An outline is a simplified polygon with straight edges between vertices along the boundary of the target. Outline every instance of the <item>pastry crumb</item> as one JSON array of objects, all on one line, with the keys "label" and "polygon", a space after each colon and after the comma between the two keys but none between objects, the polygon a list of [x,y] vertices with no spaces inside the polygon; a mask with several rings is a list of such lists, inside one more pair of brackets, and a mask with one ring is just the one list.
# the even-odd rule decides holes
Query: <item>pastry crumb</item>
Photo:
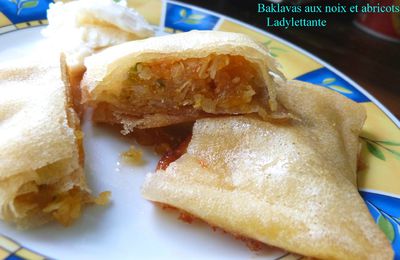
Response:
[{"label": "pastry crumb", "polygon": [[146,162],[143,159],[143,155],[142,151],[135,147],[136,146],[131,145],[128,151],[123,152],[121,155],[124,162],[127,163],[135,165],[142,165]]},{"label": "pastry crumb", "polygon": [[103,191],[105,192],[101,192],[98,196],[98,197],[94,199],[94,203],[97,205],[101,205],[102,206],[106,205],[110,202],[111,192],[109,191]]}]

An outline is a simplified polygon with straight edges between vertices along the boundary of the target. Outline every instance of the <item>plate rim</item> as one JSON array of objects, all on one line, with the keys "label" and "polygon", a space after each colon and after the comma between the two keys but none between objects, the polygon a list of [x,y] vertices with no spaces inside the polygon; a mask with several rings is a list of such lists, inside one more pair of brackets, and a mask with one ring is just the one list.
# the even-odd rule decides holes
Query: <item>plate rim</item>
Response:
[{"label": "plate rim", "polygon": [[[229,21],[259,33],[281,43],[310,58],[317,62],[324,67],[330,70],[345,80],[368,98],[370,102],[359,102],[362,103],[372,103],[388,117],[399,130],[400,128],[400,120],[376,98],[360,85],[338,69],[329,63],[301,47],[270,32],[265,29],[263,29],[227,15],[217,12],[195,5],[173,0],[161,0],[162,7],[161,8],[161,14],[159,24],[152,24],[160,30],[164,31],[165,27],[165,18],[167,17],[167,13],[166,9],[167,3],[171,3],[203,12],[218,17],[218,22],[213,26],[212,30],[218,30],[224,21]],[[400,196],[395,194],[383,192],[378,190],[368,189],[358,189],[358,190],[400,199]],[[40,35],[40,30],[48,24],[40,24],[42,25],[33,26],[5,32],[0,34],[0,37],[6,34],[28,29],[37,29]],[[26,248],[24,245],[20,244],[22,248]],[[28,247],[32,251],[32,250]]]},{"label": "plate rim", "polygon": [[[329,63],[306,50],[289,41],[267,31],[242,21],[223,14],[218,12],[213,11],[206,8],[200,7],[196,5],[185,3],[179,1],[173,0],[162,0],[163,5],[162,9],[165,10],[167,2],[183,6],[188,8],[197,9],[203,12],[211,14],[217,16],[226,20],[234,22],[240,25],[251,29],[257,32],[265,35],[275,40],[285,44],[299,52],[313,59],[318,62],[325,67],[332,71],[352,85],[369,99],[391,120],[400,130],[400,120],[376,98],[360,85],[344,73],[333,66]],[[165,22],[166,12],[162,12],[161,19],[160,27],[165,28]],[[221,18],[215,25],[212,30],[217,30],[222,22]]]},{"label": "plate rim", "polygon": [[[394,124],[400,130],[400,120],[384,105],[382,103],[359,84],[346,74],[329,63],[292,42],[265,30],[227,15],[202,7],[193,4],[185,3],[175,0],[161,0],[161,8],[160,23],[155,26],[165,30],[165,23],[167,3],[170,3],[183,6],[184,7],[198,10],[215,16],[219,18],[218,22],[214,26],[211,30],[218,30],[224,19],[225,20],[230,21],[242,26],[246,27],[256,32],[269,37],[292,48],[296,51],[312,59],[341,77],[364,95],[384,113]],[[0,33],[0,37],[6,34],[12,33],[17,31],[39,27],[47,26],[47,23],[38,25],[21,28]]]}]

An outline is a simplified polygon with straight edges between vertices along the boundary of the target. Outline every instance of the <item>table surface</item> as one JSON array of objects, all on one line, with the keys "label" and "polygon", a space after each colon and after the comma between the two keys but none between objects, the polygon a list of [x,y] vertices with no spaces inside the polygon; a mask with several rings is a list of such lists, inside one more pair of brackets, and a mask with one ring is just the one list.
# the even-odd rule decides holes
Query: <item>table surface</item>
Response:
[{"label": "table surface", "polygon": [[[328,23],[327,27],[323,28],[294,28],[296,29],[270,28],[266,28],[266,14],[257,14],[257,1],[227,0],[204,1],[200,0],[182,0],[180,1],[192,4],[227,15],[272,33],[291,42],[312,53],[330,64],[351,78],[365,89],[382,103],[400,120],[400,44],[386,41],[375,37],[360,30],[353,24],[354,16],[350,14],[323,14],[319,16],[326,18]],[[283,17],[279,14],[273,14],[272,17],[277,18]],[[304,18],[305,14],[300,14],[298,18]]]}]

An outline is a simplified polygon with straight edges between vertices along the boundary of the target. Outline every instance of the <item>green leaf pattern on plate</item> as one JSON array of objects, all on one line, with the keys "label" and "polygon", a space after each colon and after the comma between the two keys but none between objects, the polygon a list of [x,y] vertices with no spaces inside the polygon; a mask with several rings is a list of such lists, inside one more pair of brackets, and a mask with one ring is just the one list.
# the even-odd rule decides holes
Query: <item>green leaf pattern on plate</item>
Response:
[{"label": "green leaf pattern on plate", "polygon": [[186,9],[181,9],[179,13],[182,18],[185,18],[187,16],[187,12]]},{"label": "green leaf pattern on plate", "polygon": [[[385,153],[388,156],[393,156],[400,161],[400,152],[396,150],[393,150],[400,146],[400,142],[384,140],[383,141],[373,140],[365,137],[361,137],[366,143],[367,148],[370,153],[377,158],[384,161],[386,160]],[[377,210],[378,214],[376,221],[381,230],[385,233],[386,237],[392,242],[399,238],[398,233],[395,228],[400,232],[400,217],[393,216],[374,206],[373,207]],[[199,14],[192,14],[188,15],[186,9],[182,8],[179,13],[181,19],[175,23],[200,24],[205,17],[205,15]],[[18,17],[24,9],[29,9],[37,7],[40,0],[7,0],[16,5],[17,13]],[[321,82],[323,85],[343,93],[353,93],[349,89],[336,85],[335,86],[336,79],[332,77],[326,78]],[[270,50],[273,57],[277,57],[283,53],[287,53],[289,50],[273,46],[273,41],[270,40],[264,43]],[[112,0],[115,2],[119,2],[122,0]]]},{"label": "green leaf pattern on plate", "polygon": [[187,18],[197,20],[201,20],[205,18],[205,15],[197,14],[192,14]]},{"label": "green leaf pattern on plate", "polygon": [[386,159],[385,155],[383,151],[385,151],[389,153],[393,156],[398,160],[400,160],[400,151],[394,150],[393,146],[400,146],[400,142],[388,141],[387,140],[383,141],[373,140],[369,138],[361,136],[361,139],[365,141],[369,152],[376,157],[381,160],[386,161]]},{"label": "green leaf pattern on plate", "polygon": [[390,149],[388,149],[388,153],[389,152],[394,155],[396,159],[400,160],[400,152]]},{"label": "green leaf pattern on plate", "polygon": [[273,46],[271,46],[273,42],[271,41],[273,40],[269,40],[263,43],[270,51],[271,56],[276,58],[277,57],[281,54],[279,53],[284,53],[288,51],[285,49]]},{"label": "green leaf pattern on plate", "polygon": [[352,91],[348,89],[341,86],[335,85],[331,85],[328,87],[339,92],[347,94],[351,94],[352,92]]},{"label": "green leaf pattern on plate", "polygon": [[385,156],[379,147],[372,143],[368,142],[367,143],[367,147],[368,151],[376,157],[380,159],[385,161],[386,160]]},{"label": "green leaf pattern on plate", "polygon": [[400,146],[400,142],[386,141],[376,141],[376,142],[387,145],[392,146]]},{"label": "green leaf pattern on plate", "polygon": [[33,8],[37,6],[39,4],[39,0],[8,0],[11,2],[15,4],[17,8],[17,15],[19,16],[22,10],[29,8]]},{"label": "green leaf pattern on plate", "polygon": [[[376,222],[379,227],[386,236],[391,243],[393,243],[396,239],[400,231],[400,218],[392,215],[378,207],[375,204],[368,200],[366,200],[366,203],[372,207],[378,214],[378,216],[376,220]],[[396,233],[395,227],[397,227],[397,231]]]},{"label": "green leaf pattern on plate", "polygon": [[[368,200],[366,200],[366,203],[373,208],[373,209],[378,215],[377,219],[375,220],[377,224],[382,231],[386,236],[391,243],[393,243],[397,237],[400,231],[400,218],[392,215],[378,207],[375,204]],[[397,227],[397,231],[396,233],[395,227]]]},{"label": "green leaf pattern on plate", "polygon": [[193,24],[198,24],[202,23],[202,20],[207,16],[200,14],[192,14],[188,15],[186,9],[182,8],[179,13],[181,19],[175,22],[176,23],[183,23],[190,24],[195,25]]},{"label": "green leaf pattern on plate", "polygon": [[386,217],[381,214],[378,218],[377,223],[381,230],[383,231],[390,242],[394,242],[393,241],[395,237],[395,231],[393,225]]},{"label": "green leaf pattern on plate", "polygon": [[348,94],[352,94],[353,92],[349,89],[342,86],[332,84],[336,82],[336,79],[332,77],[329,78],[326,78],[322,80],[321,85],[323,85],[333,90],[337,91],[341,93]]},{"label": "green leaf pattern on plate", "polygon": [[327,85],[332,83],[336,81],[336,79],[334,78],[326,78],[321,82],[325,85]]}]

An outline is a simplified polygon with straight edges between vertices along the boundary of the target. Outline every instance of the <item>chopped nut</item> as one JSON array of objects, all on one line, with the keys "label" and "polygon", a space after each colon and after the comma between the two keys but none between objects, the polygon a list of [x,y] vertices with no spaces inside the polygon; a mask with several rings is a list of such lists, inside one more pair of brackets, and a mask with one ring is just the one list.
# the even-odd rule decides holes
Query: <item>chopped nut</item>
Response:
[{"label": "chopped nut", "polygon": [[202,110],[209,113],[215,113],[215,110],[224,111],[249,110],[256,91],[252,88],[256,81],[262,79],[256,78],[257,72],[253,66],[245,59],[239,56],[222,54],[218,55],[213,54],[205,57],[181,59],[162,59],[146,63],[137,63],[130,68],[129,76],[130,80],[127,84],[129,87],[123,88],[121,93],[114,98],[117,100],[122,98],[124,104],[142,109],[157,104],[157,109],[165,108],[178,110],[183,106],[187,106],[187,109]]}]

